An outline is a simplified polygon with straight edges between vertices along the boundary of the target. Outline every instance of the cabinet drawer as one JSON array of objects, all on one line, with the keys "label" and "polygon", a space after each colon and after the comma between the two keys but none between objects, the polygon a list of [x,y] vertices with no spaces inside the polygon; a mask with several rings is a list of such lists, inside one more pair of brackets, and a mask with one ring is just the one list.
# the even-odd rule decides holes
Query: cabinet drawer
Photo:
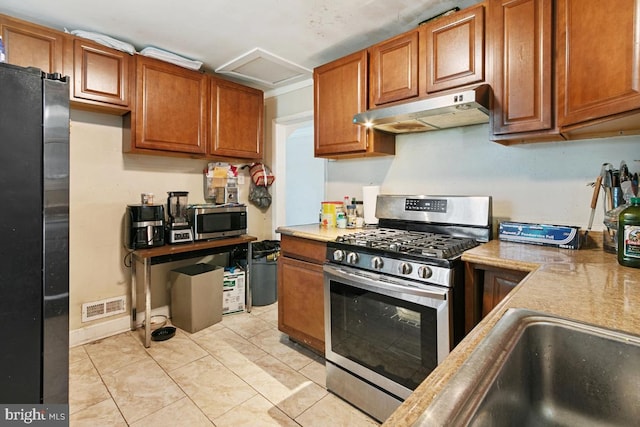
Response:
[{"label": "cabinet drawer", "polygon": [[304,260],[320,264],[324,263],[326,256],[326,243],[324,242],[285,235],[281,235],[281,251],[282,255],[292,258]]}]

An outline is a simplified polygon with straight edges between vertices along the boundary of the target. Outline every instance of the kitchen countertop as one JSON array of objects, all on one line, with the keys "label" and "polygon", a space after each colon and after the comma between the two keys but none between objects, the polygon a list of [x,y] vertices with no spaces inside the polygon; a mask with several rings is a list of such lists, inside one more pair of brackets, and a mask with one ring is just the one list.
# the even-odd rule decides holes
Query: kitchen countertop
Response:
[{"label": "kitchen countertop", "polygon": [[[602,240],[601,233],[591,232],[588,247],[578,250],[562,249],[495,240],[466,251],[462,257],[463,261],[507,269],[530,272],[521,283],[482,320],[394,413],[383,425],[388,426],[411,426],[419,417],[504,313],[508,308],[525,308],[625,332],[640,335],[640,269],[619,266],[615,255],[603,251],[601,245],[593,243]],[[276,231],[282,234],[322,241],[331,241],[340,235],[359,231],[362,229],[342,229],[321,227],[317,224],[299,226],[279,227]]]},{"label": "kitchen countertop", "polygon": [[514,290],[483,319],[397,410],[392,415],[384,424],[390,426],[409,426],[413,424],[495,324],[508,308],[525,308],[639,335],[640,331],[640,269],[619,266],[615,255],[604,252],[600,246],[577,250],[561,249],[494,240],[465,252],[462,257],[464,261],[504,268],[531,272]]},{"label": "kitchen countertop", "polygon": [[277,228],[275,232],[285,235],[304,238],[326,242],[335,240],[338,236],[360,232],[367,229],[365,228],[358,228],[342,229],[334,227],[324,227],[317,223],[312,224],[291,226],[282,226]]}]

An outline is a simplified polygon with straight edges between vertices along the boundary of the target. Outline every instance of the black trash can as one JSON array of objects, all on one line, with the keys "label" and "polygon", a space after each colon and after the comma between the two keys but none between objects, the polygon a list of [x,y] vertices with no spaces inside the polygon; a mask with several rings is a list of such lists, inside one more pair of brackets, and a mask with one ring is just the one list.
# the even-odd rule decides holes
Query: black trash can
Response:
[{"label": "black trash can", "polygon": [[277,260],[280,250],[280,240],[266,240],[261,242],[254,242],[252,245],[252,261],[251,278],[252,306],[258,306],[269,305],[275,303],[277,299]]}]

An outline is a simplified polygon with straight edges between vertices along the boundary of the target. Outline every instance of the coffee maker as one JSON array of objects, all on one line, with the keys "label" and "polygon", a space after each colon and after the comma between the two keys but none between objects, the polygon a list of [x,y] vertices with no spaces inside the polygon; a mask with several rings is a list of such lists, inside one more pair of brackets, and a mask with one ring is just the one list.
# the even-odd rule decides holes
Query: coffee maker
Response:
[{"label": "coffee maker", "polygon": [[150,248],[158,246],[163,246],[165,242],[164,235],[164,209],[162,205],[141,204],[139,205],[128,205],[125,217],[125,241],[127,248],[132,250],[139,249]]},{"label": "coffee maker", "polygon": [[168,217],[168,223],[166,229],[166,240],[171,244],[193,242],[193,234],[187,218],[188,197],[188,192],[184,191],[172,191],[168,193],[167,205]]}]

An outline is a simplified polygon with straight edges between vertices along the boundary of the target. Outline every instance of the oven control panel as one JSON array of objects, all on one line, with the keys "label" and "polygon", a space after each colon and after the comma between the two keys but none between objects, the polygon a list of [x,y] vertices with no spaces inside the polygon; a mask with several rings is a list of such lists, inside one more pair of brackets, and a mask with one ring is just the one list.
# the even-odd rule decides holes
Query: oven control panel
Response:
[{"label": "oven control panel", "polygon": [[423,283],[448,287],[452,286],[453,275],[452,269],[433,265],[427,265],[418,261],[398,259],[381,255],[368,253],[364,251],[352,251],[347,249],[333,248],[327,247],[327,258],[330,263],[354,267],[363,270],[397,277]]},{"label": "oven control panel", "polygon": [[440,213],[447,213],[447,199],[437,199],[415,198],[407,198],[405,201],[405,211],[435,212]]}]

